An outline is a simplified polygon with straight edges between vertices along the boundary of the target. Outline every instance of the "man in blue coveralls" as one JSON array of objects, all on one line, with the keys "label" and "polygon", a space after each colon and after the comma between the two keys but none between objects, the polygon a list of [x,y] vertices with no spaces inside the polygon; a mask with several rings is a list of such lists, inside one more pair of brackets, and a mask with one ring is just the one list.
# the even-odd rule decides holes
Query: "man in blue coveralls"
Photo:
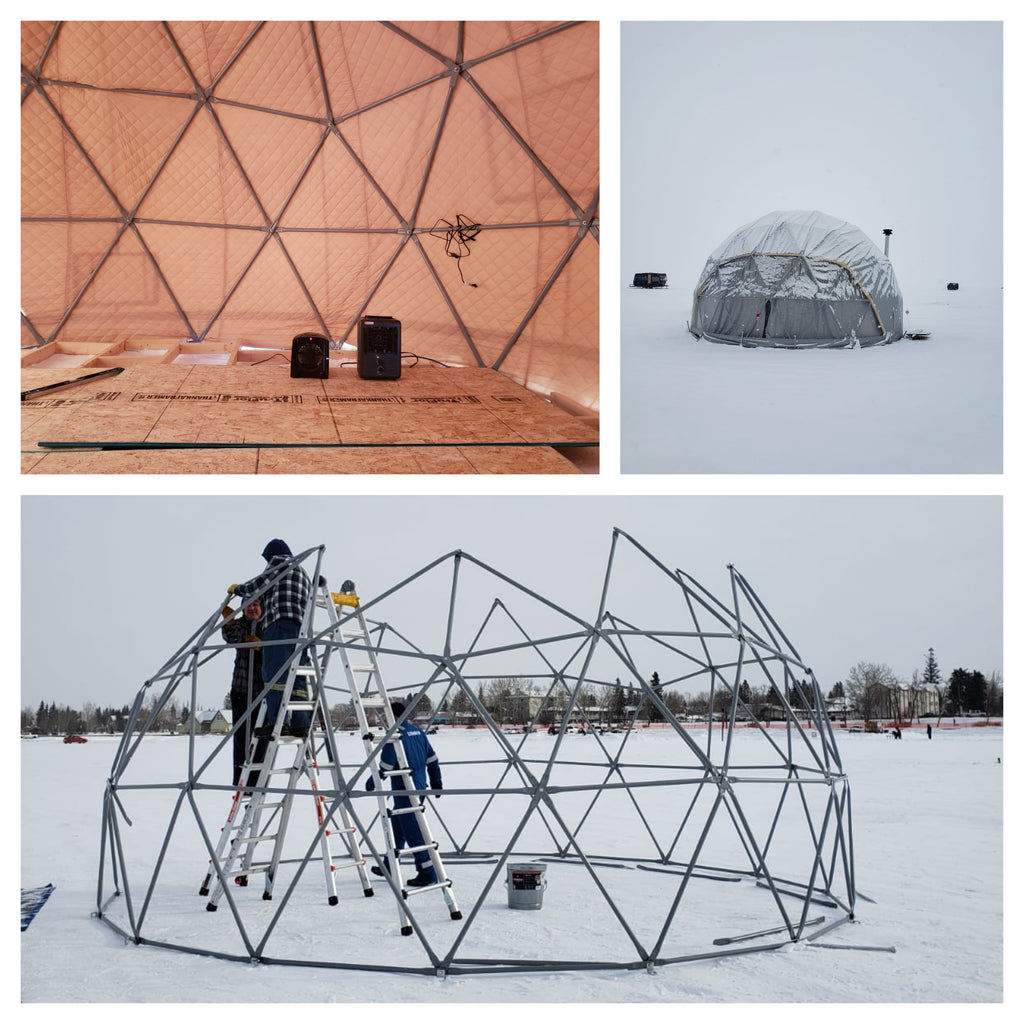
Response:
[{"label": "man in blue coveralls", "polygon": [[[404,775],[391,775],[392,791],[431,789],[440,792],[443,788],[439,760],[425,732],[409,720],[397,727],[409,769],[411,786],[406,784]],[[424,841],[417,813],[399,813],[391,816],[396,851],[408,847],[422,846]],[[405,884],[411,888],[437,884],[438,880],[428,852],[420,849],[414,855],[417,874]],[[380,766],[383,772],[393,771],[400,766],[394,744],[388,743],[382,748]],[[412,798],[400,796],[393,796],[393,810],[412,807]],[[391,708],[396,722],[405,711],[405,704],[393,700]],[[385,857],[383,870],[375,865],[370,869],[374,874],[381,875],[390,868]],[[372,776],[367,781],[367,789],[375,788]]]}]

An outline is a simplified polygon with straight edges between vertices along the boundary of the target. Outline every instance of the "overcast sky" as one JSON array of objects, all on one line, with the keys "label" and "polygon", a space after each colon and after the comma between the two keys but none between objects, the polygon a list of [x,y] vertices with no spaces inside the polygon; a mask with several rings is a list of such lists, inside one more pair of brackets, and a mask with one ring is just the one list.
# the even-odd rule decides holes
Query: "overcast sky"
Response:
[{"label": "overcast sky", "polygon": [[623,22],[621,39],[622,265],[623,284],[642,271],[668,272],[670,288],[692,292],[708,255],[739,227],[773,210],[816,209],[856,225],[882,248],[882,227],[893,228],[890,253],[907,304],[951,280],[971,285],[1002,281],[1002,29],[999,22]]},{"label": "overcast sky", "polygon": [[[591,622],[596,612],[613,527],[626,531],[671,569],[682,568],[723,601],[729,601],[728,563],[744,574],[822,685],[831,685],[860,660],[887,663],[903,678],[920,669],[931,645],[945,677],[957,666],[989,673],[1002,668],[1002,499],[989,497],[833,498],[677,497],[136,497],[30,496],[22,504],[22,706],[36,707],[41,700],[71,705],[131,703],[137,691],[218,607],[229,584],[249,578],[264,566],[260,554],[267,539],[280,535],[297,551],[324,543],[326,574],[332,587],[351,577],[365,602],[450,551],[463,550]],[[616,585],[616,598],[643,605],[627,581]],[[481,619],[492,595],[479,593]],[[207,706],[219,705],[219,690]]]}]

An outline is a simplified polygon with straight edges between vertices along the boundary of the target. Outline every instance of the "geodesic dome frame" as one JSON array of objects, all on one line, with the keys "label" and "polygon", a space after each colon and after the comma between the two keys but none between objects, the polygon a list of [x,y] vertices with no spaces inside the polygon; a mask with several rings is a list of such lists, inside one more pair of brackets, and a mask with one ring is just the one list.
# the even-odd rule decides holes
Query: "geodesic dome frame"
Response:
[{"label": "geodesic dome frame", "polygon": [[[168,779],[147,768],[145,738],[161,708],[178,692],[197,706],[209,668],[233,649],[217,641],[220,607],[140,691],[114,762],[105,797],[97,915],[128,940],[239,960],[430,974],[652,967],[810,942],[855,916],[851,795],[818,683],[747,581],[730,565],[730,603],[723,603],[686,573],[667,568],[626,533],[614,531],[596,615],[585,619],[459,550],[443,556],[361,606],[375,617],[372,641],[340,641],[333,627],[312,628],[299,646],[325,667],[339,650],[378,659],[397,696],[430,697],[432,708],[464,706],[478,722],[462,759],[443,733],[436,738],[445,769],[444,804],[428,801],[435,834],[466,914],[456,923],[428,903],[405,908],[415,937],[398,937],[392,900],[403,898],[390,880],[380,900],[365,902],[350,890],[340,908],[327,906],[316,886],[316,852],[325,828],[342,810],[352,820],[367,859],[381,862],[371,795],[363,782],[393,730],[376,734],[374,755],[351,754],[358,738],[328,718],[318,759],[329,779],[296,795],[328,802],[326,821],[292,812],[296,842],[270,906],[247,891],[223,887],[231,913],[205,916],[194,885],[202,856],[213,855],[216,825],[231,799],[220,757],[232,738],[181,738],[181,778]],[[566,930],[560,935],[541,914],[512,915],[495,901],[509,865],[527,859],[572,882]],[[484,680],[498,677],[535,683],[530,723],[511,729],[483,703]],[[669,710],[670,693],[707,685],[709,711],[702,722],[682,722]],[[146,814],[166,822],[166,831],[139,853],[127,823]],[[758,720],[745,697],[752,681],[772,694],[772,721]],[[420,610],[401,628],[378,617],[388,608]],[[637,697],[616,716],[604,713],[624,685]],[[643,626],[625,608],[638,603],[658,620]],[[301,554],[319,577],[323,548]],[[536,728],[547,713],[558,723],[551,732]],[[324,692],[337,687],[324,671]],[[481,585],[497,593],[483,602]],[[584,913],[586,949],[579,947]]]}]

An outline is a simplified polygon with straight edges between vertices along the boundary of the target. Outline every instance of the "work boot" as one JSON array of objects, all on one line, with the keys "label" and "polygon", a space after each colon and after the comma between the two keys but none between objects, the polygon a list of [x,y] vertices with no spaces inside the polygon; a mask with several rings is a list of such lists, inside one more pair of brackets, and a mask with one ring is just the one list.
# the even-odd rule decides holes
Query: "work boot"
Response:
[{"label": "work boot", "polygon": [[406,884],[408,888],[416,888],[429,886],[437,884],[438,881],[436,873],[432,866],[427,866],[419,870],[414,878],[408,880]]}]

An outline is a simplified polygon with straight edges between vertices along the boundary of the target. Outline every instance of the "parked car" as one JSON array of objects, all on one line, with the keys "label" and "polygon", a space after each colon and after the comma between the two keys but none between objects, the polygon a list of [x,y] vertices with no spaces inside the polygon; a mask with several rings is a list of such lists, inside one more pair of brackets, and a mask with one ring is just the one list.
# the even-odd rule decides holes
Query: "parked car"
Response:
[{"label": "parked car", "polygon": [[85,743],[88,741],[84,737],[77,735],[68,735],[64,737],[63,741],[65,744],[76,743]]}]

